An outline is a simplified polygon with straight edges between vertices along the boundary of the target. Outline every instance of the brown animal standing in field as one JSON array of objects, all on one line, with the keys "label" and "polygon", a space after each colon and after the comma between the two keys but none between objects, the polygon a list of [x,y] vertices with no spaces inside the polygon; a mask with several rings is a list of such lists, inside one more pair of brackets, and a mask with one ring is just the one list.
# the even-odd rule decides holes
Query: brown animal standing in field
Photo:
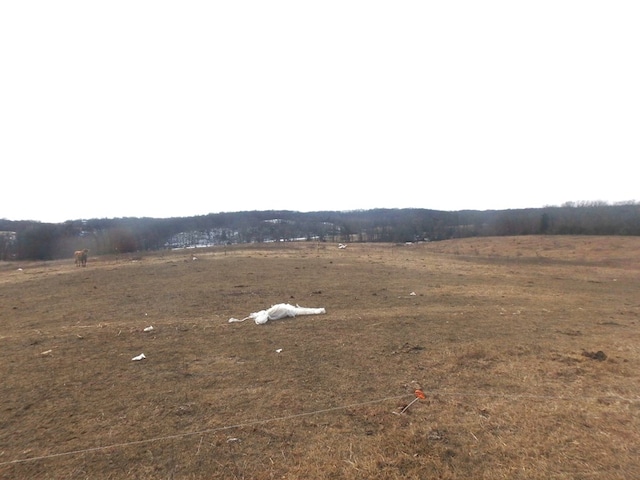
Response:
[{"label": "brown animal standing in field", "polygon": [[78,266],[86,267],[87,259],[89,250],[85,248],[86,249],[75,251],[74,256],[75,254],[75,265]]}]

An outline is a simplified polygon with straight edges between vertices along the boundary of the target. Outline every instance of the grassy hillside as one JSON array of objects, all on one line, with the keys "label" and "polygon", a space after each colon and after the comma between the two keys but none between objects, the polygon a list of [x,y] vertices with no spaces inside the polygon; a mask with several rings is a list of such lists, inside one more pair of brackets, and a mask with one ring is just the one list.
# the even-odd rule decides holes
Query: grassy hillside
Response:
[{"label": "grassy hillside", "polygon": [[[90,257],[87,268],[74,267],[73,260],[0,264],[1,376],[0,478],[22,479],[43,478],[161,478],[454,479],[483,478],[572,479],[640,477],[640,299],[640,239],[636,237],[535,237],[471,238],[415,245],[353,244],[339,250],[335,244],[295,243],[224,247],[115,257]],[[277,320],[261,325],[227,322],[281,302],[326,308],[326,314]],[[417,388],[426,396],[412,404]],[[147,359],[131,361],[142,352]]]}]

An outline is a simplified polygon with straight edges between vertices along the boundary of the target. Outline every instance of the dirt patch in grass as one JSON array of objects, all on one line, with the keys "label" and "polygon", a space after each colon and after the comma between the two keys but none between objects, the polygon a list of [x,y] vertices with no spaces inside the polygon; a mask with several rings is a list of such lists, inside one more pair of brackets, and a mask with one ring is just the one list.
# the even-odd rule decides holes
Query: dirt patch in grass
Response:
[{"label": "dirt patch in grass", "polygon": [[[141,478],[320,478],[324,479],[491,478],[640,478],[640,298],[640,239],[628,237],[508,237],[460,240],[416,245],[353,244],[342,250],[333,244],[295,243],[230,247],[143,254],[128,258],[90,257],[86,269],[67,261],[0,264],[0,374],[0,478]],[[326,308],[327,314],[274,321],[261,325],[227,322],[281,302]],[[416,388],[427,397],[412,404]],[[146,360],[130,360],[142,352]]]}]

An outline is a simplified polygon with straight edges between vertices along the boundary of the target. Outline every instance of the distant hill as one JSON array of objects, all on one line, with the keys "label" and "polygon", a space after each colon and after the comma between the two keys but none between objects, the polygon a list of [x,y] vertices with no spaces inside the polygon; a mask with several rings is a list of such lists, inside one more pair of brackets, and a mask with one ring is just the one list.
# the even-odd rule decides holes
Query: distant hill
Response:
[{"label": "distant hill", "polygon": [[100,254],[239,243],[287,241],[374,242],[401,242],[434,241],[461,237],[545,234],[552,235],[570,234],[589,235],[640,235],[640,204],[635,202],[611,205],[600,202],[594,202],[532,209],[443,211],[424,209],[373,209],[369,210],[301,212],[285,210],[231,212],[179,218],[138,218],[86,219],[54,224],[29,221],[0,220],[0,232],[9,232],[0,236],[0,260],[65,258],[79,248],[89,248],[93,254]]}]

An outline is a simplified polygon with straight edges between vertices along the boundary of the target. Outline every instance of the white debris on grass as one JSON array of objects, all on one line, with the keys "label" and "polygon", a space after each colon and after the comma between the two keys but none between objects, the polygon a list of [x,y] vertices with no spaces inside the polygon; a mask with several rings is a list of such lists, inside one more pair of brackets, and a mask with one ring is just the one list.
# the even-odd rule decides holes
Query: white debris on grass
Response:
[{"label": "white debris on grass", "polygon": [[146,357],[144,353],[141,353],[141,354],[132,358],[132,361],[139,361],[145,359]]},{"label": "white debris on grass", "polygon": [[287,317],[295,317],[299,315],[313,315],[326,313],[325,308],[313,308],[301,307],[298,305],[294,306],[289,304],[282,303],[274,305],[268,309],[262,310],[258,312],[254,312],[242,319],[230,318],[228,323],[238,322],[242,322],[248,319],[253,319],[256,324],[265,324],[267,321],[281,319]]}]

